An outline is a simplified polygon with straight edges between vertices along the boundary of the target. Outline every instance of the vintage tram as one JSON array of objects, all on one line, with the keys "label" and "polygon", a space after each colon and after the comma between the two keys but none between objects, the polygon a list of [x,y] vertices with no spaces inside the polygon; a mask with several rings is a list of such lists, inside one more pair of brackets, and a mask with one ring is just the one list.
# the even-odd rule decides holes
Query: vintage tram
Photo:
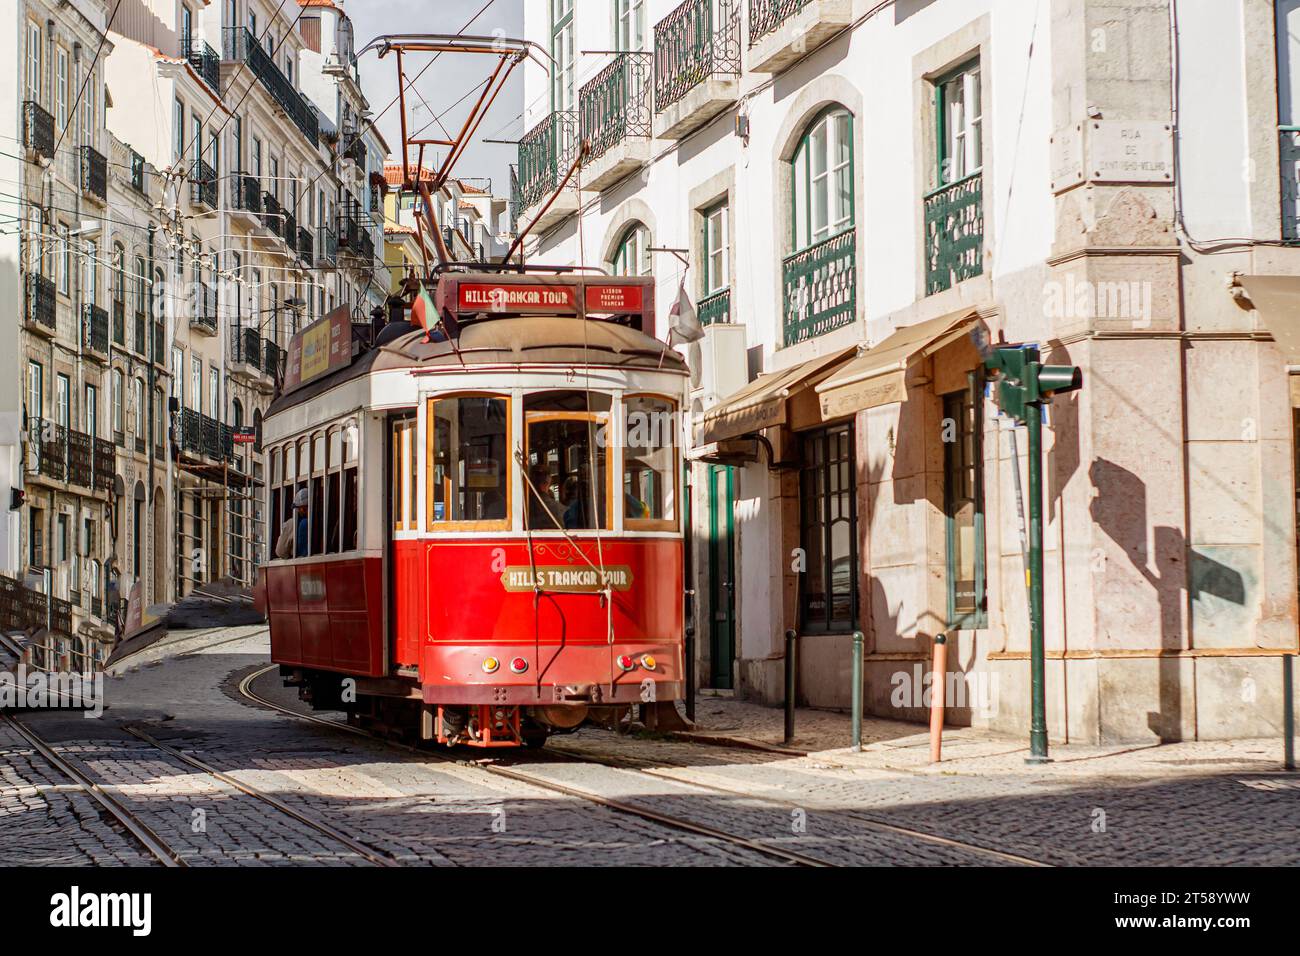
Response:
[{"label": "vintage tram", "polygon": [[329,316],[293,337],[283,388],[263,421],[263,445],[268,455],[267,507],[282,550],[261,569],[257,598],[269,621],[272,655],[284,678],[317,707],[346,709],[352,722],[406,730],[425,740],[482,747],[540,745],[547,737],[639,702],[669,702],[683,696],[683,504],[680,411],[686,404],[687,370],[680,356],[654,336],[654,280],[577,274],[458,273],[443,274],[432,297],[437,327],[390,321],[363,346],[346,311]]}]

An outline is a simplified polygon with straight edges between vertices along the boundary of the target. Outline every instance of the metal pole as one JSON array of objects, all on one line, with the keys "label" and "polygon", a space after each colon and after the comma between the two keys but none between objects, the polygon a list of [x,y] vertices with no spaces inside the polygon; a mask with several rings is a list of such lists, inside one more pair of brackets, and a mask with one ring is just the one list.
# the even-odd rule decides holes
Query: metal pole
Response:
[{"label": "metal pole", "polygon": [[795,712],[797,688],[797,631],[792,628],[785,631],[785,690],[784,713],[784,744],[789,745],[793,742],[795,734]]},{"label": "metal pole", "polygon": [[1283,673],[1284,737],[1284,765],[1286,770],[1292,771],[1296,770],[1295,751],[1294,671],[1295,656],[1288,654],[1282,657],[1284,669]]},{"label": "metal pole", "polygon": [[853,654],[852,667],[852,740],[851,749],[855,752],[861,752],[862,734],[863,684],[863,660],[864,638],[863,631],[854,631],[852,637]]},{"label": "metal pole", "polygon": [[1028,571],[1030,588],[1031,718],[1029,763],[1044,763],[1049,761],[1045,711],[1045,689],[1043,585],[1042,472],[1042,407],[1039,402],[1027,404],[1029,511]]}]

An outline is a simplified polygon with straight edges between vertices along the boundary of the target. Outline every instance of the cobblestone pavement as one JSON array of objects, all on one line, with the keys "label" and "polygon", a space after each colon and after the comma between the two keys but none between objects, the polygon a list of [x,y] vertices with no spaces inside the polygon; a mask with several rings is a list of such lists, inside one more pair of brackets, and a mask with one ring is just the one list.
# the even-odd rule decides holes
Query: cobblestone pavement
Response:
[{"label": "cobblestone pavement", "polygon": [[[495,762],[532,776],[834,864],[1300,864],[1300,778],[1282,773],[1256,743],[1121,751],[1064,749],[1050,768],[1025,769],[1020,742],[967,731],[954,732],[944,765],[929,767],[916,726],[880,723],[865,754],[832,748],[804,754],[755,749],[781,713],[723,700],[700,703],[701,731],[722,739],[711,742],[614,735],[594,728],[553,740],[548,750],[493,757]],[[448,761],[275,713],[249,703],[234,690],[239,678],[267,661],[265,631],[233,628],[175,644],[180,656],[145,664],[107,682],[108,708],[100,721],[53,711],[23,715],[29,726],[127,805],[191,865],[371,865],[358,851],[126,732],[131,724],[400,863],[448,866],[485,864],[780,865],[784,861],[758,849],[668,826],[530,783],[487,774],[470,752]],[[0,863],[150,865],[155,862],[88,797],[0,724]],[[834,741],[843,717],[800,713],[803,744]],[[273,671],[258,681],[258,693],[290,703]]]}]

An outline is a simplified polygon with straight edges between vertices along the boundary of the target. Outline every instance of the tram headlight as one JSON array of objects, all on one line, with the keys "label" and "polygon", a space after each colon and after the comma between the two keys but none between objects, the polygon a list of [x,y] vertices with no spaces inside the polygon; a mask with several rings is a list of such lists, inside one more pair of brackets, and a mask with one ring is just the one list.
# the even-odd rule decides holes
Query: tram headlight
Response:
[{"label": "tram headlight", "polygon": [[494,673],[500,668],[500,662],[497,658],[489,656],[482,661],[482,670],[486,673]]}]

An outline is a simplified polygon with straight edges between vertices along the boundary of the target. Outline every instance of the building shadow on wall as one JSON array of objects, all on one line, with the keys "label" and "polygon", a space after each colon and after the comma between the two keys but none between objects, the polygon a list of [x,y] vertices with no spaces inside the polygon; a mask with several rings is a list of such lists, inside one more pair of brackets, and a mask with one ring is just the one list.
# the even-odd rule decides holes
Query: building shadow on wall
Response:
[{"label": "building shadow on wall", "polygon": [[1122,549],[1136,571],[1155,590],[1159,605],[1160,651],[1158,671],[1160,711],[1148,712],[1148,728],[1162,743],[1182,740],[1183,717],[1182,676],[1183,622],[1191,612],[1190,603],[1205,595],[1243,606],[1246,599],[1245,583],[1239,571],[1191,549],[1181,529],[1165,526],[1154,527],[1148,547],[1147,491],[1145,482],[1131,471],[1107,459],[1096,459],[1088,469],[1095,494],[1089,509],[1094,523]]}]

